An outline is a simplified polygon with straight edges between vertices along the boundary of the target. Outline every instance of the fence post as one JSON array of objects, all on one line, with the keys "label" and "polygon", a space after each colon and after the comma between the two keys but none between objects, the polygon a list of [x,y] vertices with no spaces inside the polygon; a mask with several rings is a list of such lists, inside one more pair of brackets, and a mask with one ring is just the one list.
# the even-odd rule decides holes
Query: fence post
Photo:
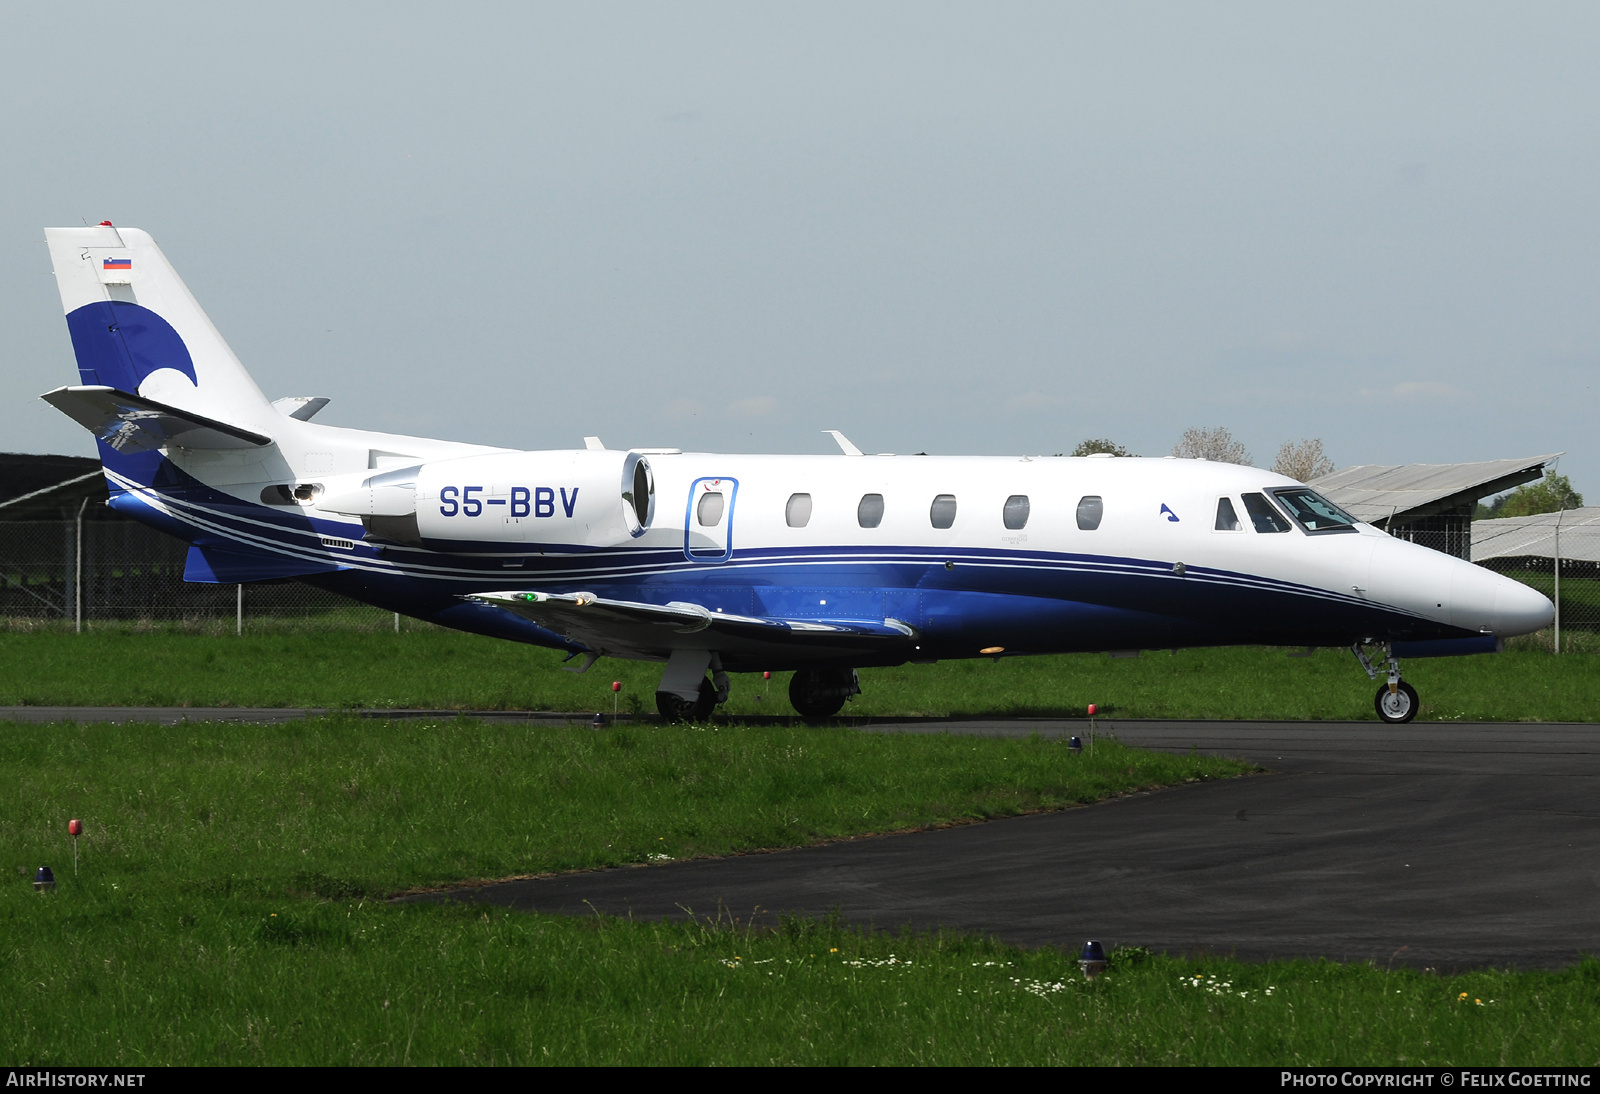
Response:
[{"label": "fence post", "polygon": [[63,619],[72,618],[75,600],[74,553],[73,530],[71,523],[65,517],[61,522],[61,530],[63,534],[61,559],[62,567],[62,593],[61,610]]},{"label": "fence post", "polygon": [[89,498],[85,497],[81,502],[76,518],[75,547],[75,579],[74,583],[75,601],[75,633],[82,633],[83,623],[83,515]]},{"label": "fence post", "polygon": [[1564,509],[1558,512],[1558,518],[1555,526],[1553,551],[1554,557],[1554,605],[1555,609],[1554,620],[1554,650],[1555,654],[1560,654],[1560,632],[1561,610],[1560,587],[1560,566],[1561,560],[1559,535],[1561,523],[1564,513]]},{"label": "fence post", "polygon": [[243,596],[243,585],[241,583],[236,586],[236,635],[242,636]]}]

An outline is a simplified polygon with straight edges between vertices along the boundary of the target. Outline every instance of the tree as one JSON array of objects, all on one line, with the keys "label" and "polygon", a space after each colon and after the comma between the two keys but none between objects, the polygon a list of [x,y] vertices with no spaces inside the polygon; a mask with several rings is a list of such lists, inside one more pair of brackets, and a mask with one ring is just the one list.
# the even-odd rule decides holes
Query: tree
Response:
[{"label": "tree", "polygon": [[1191,428],[1185,431],[1181,440],[1174,447],[1172,453],[1175,457],[1200,459],[1237,464],[1251,464],[1251,458],[1241,442],[1234,439],[1227,428],[1219,426],[1214,428]]},{"label": "tree", "polygon": [[1583,497],[1573,489],[1567,476],[1547,471],[1543,479],[1537,482],[1523,485],[1505,497],[1498,499],[1490,508],[1490,515],[1501,517],[1524,516],[1557,512],[1563,510],[1583,507]]},{"label": "tree", "polygon": [[1083,441],[1072,451],[1071,455],[1077,457],[1103,453],[1121,457],[1132,457],[1134,453],[1107,438],[1092,438]]},{"label": "tree", "polygon": [[1335,469],[1333,461],[1325,455],[1320,437],[1296,442],[1284,442],[1271,469],[1274,472],[1306,483],[1332,473]]}]

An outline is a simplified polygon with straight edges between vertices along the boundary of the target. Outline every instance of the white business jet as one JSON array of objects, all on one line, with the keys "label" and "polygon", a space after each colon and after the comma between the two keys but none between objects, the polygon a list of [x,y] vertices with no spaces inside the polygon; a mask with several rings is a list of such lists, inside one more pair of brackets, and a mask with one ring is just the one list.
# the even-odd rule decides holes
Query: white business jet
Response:
[{"label": "white business jet", "polygon": [[858,690],[857,668],[968,657],[1254,644],[1351,648],[1372,679],[1385,675],[1374,704],[1384,721],[1407,722],[1418,710],[1417,692],[1401,679],[1399,657],[1483,652],[1552,622],[1551,601],[1517,581],[1392,537],[1352,518],[1302,483],[1256,469],[1189,459],[867,456],[836,432],[840,456],[724,455],[607,447],[591,436],[585,448],[520,451],[319,425],[311,420],[327,399],[264,397],[147,232],[102,225],[45,231],[82,381],[42,397],[96,435],[113,508],[190,543],[186,579],[230,583],[290,577],[451,628],[563,649],[585,669],[602,655],[665,662],[656,701],[666,718],[703,718],[728,695],[728,673],[794,669],[790,700],[804,718],[829,718]]}]

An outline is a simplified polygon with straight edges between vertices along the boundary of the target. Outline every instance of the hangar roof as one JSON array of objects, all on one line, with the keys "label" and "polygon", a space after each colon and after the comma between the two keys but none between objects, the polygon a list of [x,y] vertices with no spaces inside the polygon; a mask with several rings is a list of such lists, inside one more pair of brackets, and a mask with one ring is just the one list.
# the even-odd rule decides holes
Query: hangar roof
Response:
[{"label": "hangar roof", "polygon": [[1476,521],[1472,525],[1471,560],[1477,562],[1495,558],[1532,556],[1554,558],[1559,534],[1560,558],[1600,563],[1600,507],[1587,507],[1556,513]]},{"label": "hangar roof", "polygon": [[1453,464],[1361,465],[1338,470],[1309,484],[1361,521],[1385,526],[1393,515],[1397,524],[1439,513],[1499,493],[1542,476],[1545,466],[1559,457],[1561,452],[1533,457]]},{"label": "hangar roof", "polygon": [[104,507],[107,491],[99,459],[68,456],[0,453],[0,521],[56,520],[61,518],[63,508],[78,509],[85,498],[100,504],[90,506],[85,515],[98,520],[112,513]]}]

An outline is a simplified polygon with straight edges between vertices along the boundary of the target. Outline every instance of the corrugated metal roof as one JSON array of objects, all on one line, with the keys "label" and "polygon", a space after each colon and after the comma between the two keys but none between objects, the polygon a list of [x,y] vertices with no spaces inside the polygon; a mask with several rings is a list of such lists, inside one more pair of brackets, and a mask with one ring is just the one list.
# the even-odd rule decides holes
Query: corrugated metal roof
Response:
[{"label": "corrugated metal roof", "polygon": [[107,492],[98,458],[6,453],[0,453],[0,521],[61,520],[63,508],[78,510],[82,499],[89,498],[93,503],[84,514],[91,519],[112,518],[115,514],[105,506]]},{"label": "corrugated metal roof", "polygon": [[1560,452],[1536,457],[1450,464],[1362,465],[1338,470],[1311,483],[1318,491],[1362,521],[1384,523],[1394,514],[1398,519],[1425,509],[1435,511],[1462,502],[1488,496],[1538,477],[1544,466],[1559,457]]},{"label": "corrugated metal roof", "polygon": [[1555,558],[1558,526],[1560,558],[1600,563],[1600,507],[1585,507],[1560,513],[1476,521],[1472,525],[1471,558],[1475,563],[1495,558],[1532,556]]}]

